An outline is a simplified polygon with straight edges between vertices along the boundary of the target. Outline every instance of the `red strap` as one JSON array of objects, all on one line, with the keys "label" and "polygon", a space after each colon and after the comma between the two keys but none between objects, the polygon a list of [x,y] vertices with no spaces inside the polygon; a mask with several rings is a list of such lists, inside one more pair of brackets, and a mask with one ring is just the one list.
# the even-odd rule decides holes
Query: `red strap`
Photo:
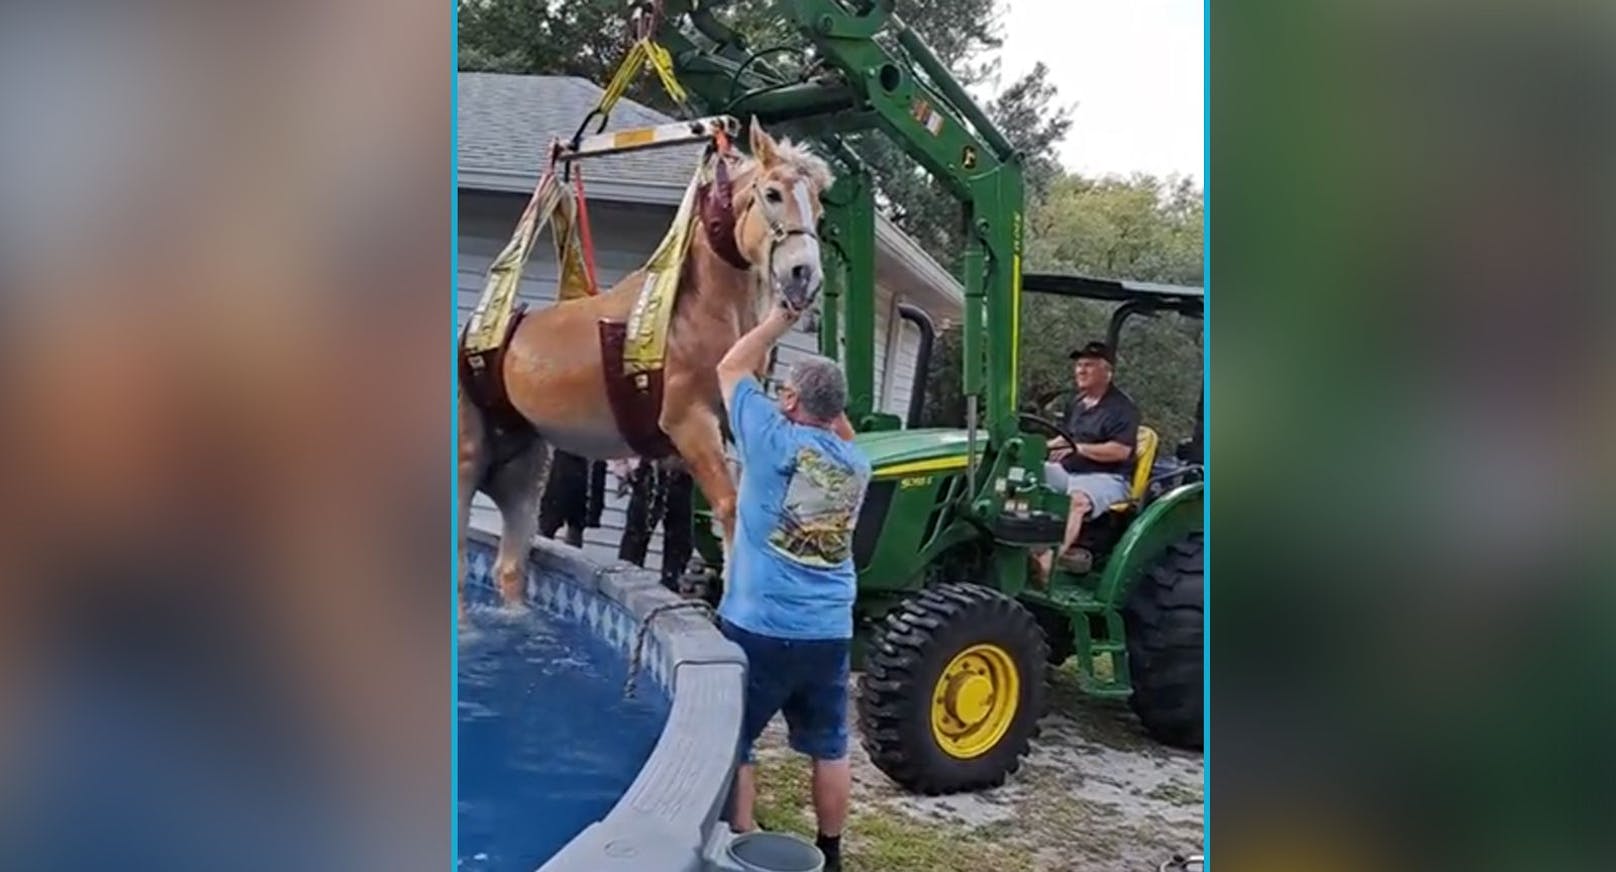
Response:
[{"label": "red strap", "polygon": [[596,278],[595,261],[582,176],[581,167],[574,167],[576,199],[578,211],[578,229],[583,250],[584,263],[588,274],[590,295],[598,294],[598,283]]}]

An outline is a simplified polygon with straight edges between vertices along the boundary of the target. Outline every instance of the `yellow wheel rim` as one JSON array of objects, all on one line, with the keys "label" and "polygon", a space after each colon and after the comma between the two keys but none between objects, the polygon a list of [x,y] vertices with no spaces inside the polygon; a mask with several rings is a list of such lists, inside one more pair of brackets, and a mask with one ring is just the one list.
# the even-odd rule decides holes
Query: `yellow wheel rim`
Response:
[{"label": "yellow wheel rim", "polygon": [[945,668],[934,689],[931,710],[932,733],[939,746],[949,755],[961,759],[971,759],[985,754],[1001,741],[1015,719],[1019,703],[1020,679],[1014,660],[1006,650],[996,645],[983,643],[969,647],[954,657]]}]

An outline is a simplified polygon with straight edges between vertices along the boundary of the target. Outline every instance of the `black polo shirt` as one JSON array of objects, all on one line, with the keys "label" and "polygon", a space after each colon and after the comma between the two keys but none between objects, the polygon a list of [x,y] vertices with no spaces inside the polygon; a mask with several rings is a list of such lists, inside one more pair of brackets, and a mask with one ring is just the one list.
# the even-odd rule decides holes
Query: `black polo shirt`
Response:
[{"label": "black polo shirt", "polygon": [[[1132,448],[1136,446],[1140,415],[1133,401],[1121,390],[1113,384],[1093,407],[1085,407],[1080,395],[1073,397],[1068,408],[1065,423],[1066,430],[1078,444],[1092,444],[1116,442]],[[1102,473],[1114,473],[1125,477],[1131,473],[1133,462],[1132,458],[1118,463],[1102,463],[1074,453],[1067,456],[1062,462],[1063,467],[1071,474]]]}]

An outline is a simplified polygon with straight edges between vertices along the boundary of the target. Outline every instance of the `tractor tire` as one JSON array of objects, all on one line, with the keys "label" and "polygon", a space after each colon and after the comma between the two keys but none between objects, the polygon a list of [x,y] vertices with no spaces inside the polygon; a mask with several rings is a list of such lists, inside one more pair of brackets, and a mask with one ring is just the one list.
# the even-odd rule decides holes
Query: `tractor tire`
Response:
[{"label": "tractor tire", "polygon": [[1123,608],[1132,692],[1130,706],[1155,740],[1176,747],[1199,750],[1203,747],[1204,698],[1203,618],[1204,603],[1203,533],[1196,532],[1170,545],[1132,590]]},{"label": "tractor tire", "polygon": [[995,590],[972,584],[945,583],[916,593],[884,617],[872,637],[856,704],[864,747],[875,765],[907,791],[928,795],[967,792],[998,786],[1019,768],[1044,713],[1047,648],[1041,628],[1032,613],[1018,601]]}]

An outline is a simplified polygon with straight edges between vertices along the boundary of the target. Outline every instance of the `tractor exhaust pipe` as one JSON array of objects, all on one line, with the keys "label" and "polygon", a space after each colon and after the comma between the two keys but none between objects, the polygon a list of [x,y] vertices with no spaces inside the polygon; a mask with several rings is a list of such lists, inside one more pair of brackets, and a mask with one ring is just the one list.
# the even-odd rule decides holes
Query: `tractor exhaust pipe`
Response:
[{"label": "tractor exhaust pipe", "polygon": [[920,344],[916,358],[916,366],[905,426],[911,430],[920,426],[925,396],[925,385],[929,372],[935,337],[935,327],[930,315],[918,307],[908,303],[899,303],[898,315],[904,320],[914,324],[920,332]]}]

